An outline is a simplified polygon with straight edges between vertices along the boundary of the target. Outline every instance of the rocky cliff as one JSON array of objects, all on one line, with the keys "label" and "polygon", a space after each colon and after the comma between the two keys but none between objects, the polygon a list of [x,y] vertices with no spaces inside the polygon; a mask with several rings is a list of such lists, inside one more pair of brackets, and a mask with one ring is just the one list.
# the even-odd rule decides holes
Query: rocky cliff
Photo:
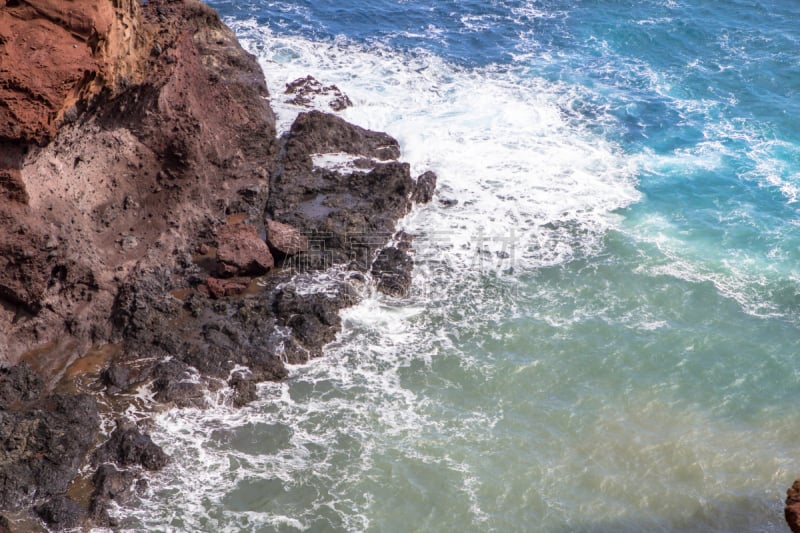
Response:
[{"label": "rocky cliff", "polygon": [[[73,527],[88,516],[97,523],[109,523],[108,502],[132,499],[141,470],[160,468],[166,460],[145,434],[122,419],[111,436],[100,432],[97,403],[119,407],[119,393],[138,387],[151,387],[157,400],[169,405],[203,405],[209,388],[231,387],[233,403],[242,404],[254,398],[256,381],[286,377],[285,364],[318,356],[340,328],[338,310],[358,300],[358,287],[374,276],[380,289],[401,296],[410,284],[410,235],[394,235],[395,222],[417,201],[430,199],[436,176],[413,179],[394,138],[354,126],[329,113],[301,112],[289,133],[278,140],[265,79],[255,59],[244,51],[213,10],[194,0],[91,0],[0,0],[0,361],[5,369],[0,374],[0,508],[27,516],[28,509],[53,528]],[[295,280],[332,267],[336,280],[322,291],[298,290]],[[350,170],[318,168],[313,157],[321,153],[347,153],[354,161]],[[73,495],[78,468],[91,463],[93,491],[82,500]],[[307,77],[288,88],[296,100],[304,88],[314,92],[316,80]],[[337,89],[334,110],[351,104]]]}]

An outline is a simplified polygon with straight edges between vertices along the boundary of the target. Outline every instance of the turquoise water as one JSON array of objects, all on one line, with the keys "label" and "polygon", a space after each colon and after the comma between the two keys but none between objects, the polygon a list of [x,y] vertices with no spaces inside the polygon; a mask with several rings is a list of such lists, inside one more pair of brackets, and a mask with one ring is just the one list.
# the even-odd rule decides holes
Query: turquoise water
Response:
[{"label": "turquoise water", "polygon": [[414,288],[406,300],[389,299],[362,288],[364,303],[344,312],[345,328],[326,358],[294,369],[288,383],[263,385],[258,403],[242,410],[176,411],[158,416],[156,438],[177,460],[157,478],[130,529],[219,531],[783,531],[783,492],[800,473],[800,418],[795,407],[800,379],[800,229],[797,198],[800,185],[800,28],[797,2],[565,1],[222,1],[212,2],[263,65],[282,129],[299,110],[281,101],[282,84],[307,73],[342,88],[356,104],[342,114],[350,121],[397,136],[415,173],[434,168],[441,181],[437,199],[457,198],[458,206],[435,203],[415,209],[401,224],[417,237]]}]

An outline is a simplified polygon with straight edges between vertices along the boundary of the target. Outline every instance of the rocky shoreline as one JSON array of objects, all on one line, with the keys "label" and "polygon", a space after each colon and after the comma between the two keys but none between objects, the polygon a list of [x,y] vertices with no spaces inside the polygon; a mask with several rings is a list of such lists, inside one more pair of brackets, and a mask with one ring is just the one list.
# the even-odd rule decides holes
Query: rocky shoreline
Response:
[{"label": "rocky shoreline", "polygon": [[[213,10],[194,0],[104,1],[0,0],[0,363],[0,510],[0,530],[21,531],[41,526],[59,531],[84,525],[114,526],[110,503],[127,504],[146,486],[146,472],[162,468],[169,460],[141,426],[121,417],[132,391],[144,388],[164,407],[203,407],[210,391],[228,387],[232,404],[243,405],[255,398],[257,382],[287,378],[286,366],[319,357],[341,328],[340,310],[359,301],[359,288],[370,284],[390,295],[403,296],[411,283],[411,235],[395,232],[396,223],[417,202],[431,201],[437,178],[430,172],[413,179],[394,138],[350,124],[334,114],[352,104],[344,93],[308,77],[289,84],[283,97],[300,107],[323,101],[331,112],[301,111],[288,133],[278,138],[263,72]],[[325,154],[335,154],[338,165],[324,165]],[[323,273],[326,284],[305,283]],[[103,428],[102,420],[116,420],[116,428]]]}]

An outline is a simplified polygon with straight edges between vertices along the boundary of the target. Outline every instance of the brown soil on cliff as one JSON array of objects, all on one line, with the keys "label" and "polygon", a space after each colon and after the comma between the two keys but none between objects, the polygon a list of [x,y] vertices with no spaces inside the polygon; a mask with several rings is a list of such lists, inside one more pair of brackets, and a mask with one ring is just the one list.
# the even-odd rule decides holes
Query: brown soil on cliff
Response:
[{"label": "brown soil on cliff", "polygon": [[[27,2],[9,4],[0,15],[0,103],[0,129],[0,189],[0,359],[14,364],[31,348],[49,346],[69,359],[111,336],[110,316],[119,286],[134,266],[169,265],[174,250],[188,248],[199,232],[222,219],[229,208],[248,210],[238,190],[264,197],[275,132],[265,81],[255,59],[244,52],[212,10],[197,2],[149,2],[141,8],[138,2]],[[47,40],[47,48],[33,64],[19,59],[41,43],[35,39]],[[39,147],[53,136],[60,125],[55,141]]]},{"label": "brown soil on cliff", "polygon": [[[88,518],[96,524],[114,525],[107,512],[111,499],[123,504],[133,498],[141,470],[160,468],[167,460],[146,434],[123,420],[104,445],[99,434],[98,411],[123,410],[119,393],[140,386],[150,387],[157,402],[179,406],[204,406],[207,390],[229,385],[235,406],[254,400],[256,381],[285,379],[286,365],[319,356],[341,327],[338,311],[358,300],[355,288],[371,271],[380,290],[401,297],[411,284],[410,235],[397,235],[397,246],[380,252],[414,201],[430,201],[436,179],[430,172],[415,182],[407,164],[399,163],[400,147],[390,136],[356,127],[335,116],[315,111],[300,114],[288,134],[278,140],[266,84],[255,58],[245,52],[214,11],[195,0],[99,0],[0,0],[0,450],[0,508],[24,513],[27,507],[53,530],[73,527]],[[320,270],[336,265],[346,275],[320,292],[298,291],[290,282],[297,270]],[[347,173],[313,167],[313,153],[345,151],[363,163],[362,170]],[[75,488],[64,494],[93,449],[94,475],[79,482],[94,489],[73,502]],[[346,97],[333,87],[338,93],[331,106],[341,108]]]}]

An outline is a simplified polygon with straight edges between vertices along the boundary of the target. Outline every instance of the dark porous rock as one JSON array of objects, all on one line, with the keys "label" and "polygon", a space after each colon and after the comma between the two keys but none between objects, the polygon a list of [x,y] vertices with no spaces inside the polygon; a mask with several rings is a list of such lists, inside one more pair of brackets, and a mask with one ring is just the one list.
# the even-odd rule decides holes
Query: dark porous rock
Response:
[{"label": "dark porous rock", "polygon": [[333,341],[341,328],[340,310],[356,303],[358,298],[349,285],[341,282],[335,290],[328,293],[315,293],[307,294],[298,292],[293,288],[287,287],[277,292],[275,296],[275,313],[279,324],[290,328],[298,342],[314,357],[321,355],[322,346]]},{"label": "dark porous rock", "polygon": [[0,509],[16,509],[31,502],[35,498],[48,498],[65,493],[69,484],[76,475],[94,441],[99,429],[99,419],[95,400],[87,394],[73,395],[56,394],[19,409],[0,409],[0,466]]},{"label": "dark porous rock", "polygon": [[44,384],[40,377],[35,373],[27,362],[21,362],[14,366],[9,368],[0,369],[0,406],[7,406],[15,402],[22,401],[32,401],[38,399],[43,392]]},{"label": "dark porous rock", "polygon": [[241,294],[247,289],[247,285],[238,281],[222,279],[212,277],[208,277],[205,283],[208,289],[210,296],[217,299]]},{"label": "dark porous rock", "polygon": [[112,363],[109,367],[104,370],[102,374],[102,382],[110,389],[118,391],[127,389],[131,384],[131,374],[128,368],[117,363]]},{"label": "dark porous rock", "polygon": [[229,382],[229,385],[233,391],[233,404],[237,407],[241,407],[257,399],[257,393],[256,382],[251,378],[244,376],[240,373],[235,374]]},{"label": "dark porous rock", "polygon": [[390,296],[403,297],[408,293],[412,280],[411,271],[412,273],[414,263],[407,251],[394,246],[390,246],[381,250],[372,265],[372,274],[376,282],[378,290]]},{"label": "dark porous rock", "polygon": [[428,171],[417,177],[416,185],[412,197],[412,201],[416,203],[427,203],[431,201],[435,191],[437,180],[437,176],[433,171]]},{"label": "dark porous rock", "polygon": [[106,443],[96,450],[93,459],[93,464],[114,463],[123,467],[128,466],[139,465],[148,470],[160,470],[168,463],[169,458],[163,450],[153,442],[150,436],[141,432],[133,422],[119,421],[116,428]]},{"label": "dark porous rock", "polygon": [[272,251],[284,256],[293,255],[303,252],[307,252],[309,245],[308,238],[295,228],[287,224],[272,220],[266,220],[265,223],[267,243]]},{"label": "dark porous rock", "polygon": [[11,525],[9,519],[3,515],[0,515],[0,533],[12,533]]},{"label": "dark porous rock", "polygon": [[35,514],[45,522],[49,528],[59,531],[77,528],[80,524],[83,517],[83,512],[78,504],[73,500],[65,496],[57,496],[41,504],[34,507]]},{"label": "dark porous rock", "polygon": [[784,513],[786,522],[793,533],[800,533],[800,478],[794,482],[794,484],[787,491],[787,497],[785,503]]},{"label": "dark porous rock", "polygon": [[345,152],[373,159],[393,158],[399,155],[396,141],[387,135],[368,131],[349,124],[334,116],[314,112],[301,114],[295,122],[286,140],[285,149],[271,183],[272,194],[266,210],[272,218],[291,225],[309,238],[309,252],[292,259],[304,269],[309,270],[327,268],[335,264],[344,264],[363,271],[368,270],[374,253],[388,241],[394,231],[396,221],[407,213],[412,206],[411,197],[416,185],[410,174],[409,164],[394,162],[378,163],[369,172],[355,171],[346,175],[333,170],[313,167],[312,154],[320,152]]},{"label": "dark porous rock", "polygon": [[453,198],[441,198],[439,201],[440,204],[445,207],[452,207],[458,204],[458,200]]},{"label": "dark porous rock", "polygon": [[104,464],[99,466],[92,480],[94,489],[90,499],[89,510],[90,517],[99,525],[112,527],[117,525],[109,515],[108,510],[112,501],[120,505],[130,502],[134,493],[134,484],[136,477],[134,473],[128,470],[118,470],[113,464]]},{"label": "dark porous rock", "polygon": [[371,131],[349,123],[334,114],[312,111],[299,114],[289,132],[285,148],[285,167],[300,167],[310,170],[313,166],[311,154],[337,153],[342,152],[353,155],[385,161],[398,159],[400,155],[399,143],[386,133]]},{"label": "dark porous rock", "polygon": [[317,99],[327,98],[329,107],[335,111],[340,111],[352,106],[352,100],[335,85],[324,86],[312,76],[303,77],[286,84],[285,94],[295,95],[286,103],[306,107],[313,107]]},{"label": "dark porous rock", "polygon": [[161,403],[172,404],[178,407],[204,407],[206,403],[205,397],[206,387],[198,379],[197,373],[192,371],[191,366],[177,359],[171,359],[157,365],[153,372],[154,380],[152,386],[155,393],[155,400]]},{"label": "dark porous rock", "polygon": [[217,238],[218,242],[217,256],[218,262],[218,272],[223,275],[259,275],[265,273],[274,266],[274,260],[266,243],[259,237],[257,229],[252,225],[244,223],[224,225],[218,232]]}]

